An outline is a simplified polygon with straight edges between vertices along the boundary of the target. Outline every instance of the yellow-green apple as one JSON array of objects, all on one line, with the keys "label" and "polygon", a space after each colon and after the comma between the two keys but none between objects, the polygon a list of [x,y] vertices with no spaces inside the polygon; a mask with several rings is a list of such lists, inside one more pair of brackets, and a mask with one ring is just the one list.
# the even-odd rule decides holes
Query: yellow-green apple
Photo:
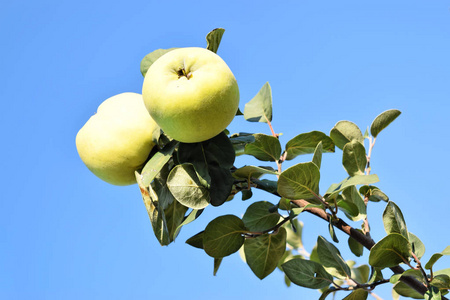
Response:
[{"label": "yellow-green apple", "polygon": [[217,135],[225,129],[233,119],[237,111],[239,103],[239,89],[235,78],[230,69],[220,56],[209,50],[202,48],[191,47],[187,48],[179,48],[171,51],[158,58],[150,67],[145,76],[142,93],[145,104],[151,116],[166,134],[176,140],[187,143],[201,142]]},{"label": "yellow-green apple", "polygon": [[155,144],[154,134],[160,131],[159,127],[149,114],[143,102],[142,95],[135,93],[122,93],[105,100],[98,108],[97,113],[92,116],[80,130],[76,137],[76,145],[80,157],[90,171],[103,180],[114,185],[128,185],[136,183],[135,171],[142,168]]}]

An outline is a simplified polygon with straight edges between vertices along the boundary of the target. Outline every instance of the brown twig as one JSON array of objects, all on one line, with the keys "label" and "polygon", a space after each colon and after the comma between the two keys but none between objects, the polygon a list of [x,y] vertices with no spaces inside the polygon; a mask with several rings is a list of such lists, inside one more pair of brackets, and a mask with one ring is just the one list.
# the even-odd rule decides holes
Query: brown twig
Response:
[{"label": "brown twig", "polygon": [[[349,225],[344,221],[340,218],[332,219],[332,225],[348,235],[354,239],[359,243],[369,250],[375,245],[375,241],[370,237],[366,235],[354,228]],[[324,210],[320,208],[316,207],[306,207],[309,203],[308,201],[301,199],[298,200],[291,200],[291,204],[292,203],[299,207],[305,207],[304,210],[318,217],[327,222],[328,222],[331,215]],[[402,276],[400,280],[421,294],[425,294],[428,290],[427,286],[415,278],[410,276]],[[395,274],[401,274],[405,272],[404,268],[398,265],[390,268]],[[441,300],[447,300],[449,299],[442,295]],[[281,196],[277,193],[275,191],[274,195],[279,197]],[[258,188],[258,184],[254,187]]]},{"label": "brown twig", "polygon": [[[359,231],[353,228],[340,218],[332,221],[333,225],[334,226],[348,235],[354,239],[359,243],[369,250],[375,245],[375,242],[369,237],[365,235]],[[426,293],[428,289],[424,284],[413,277],[409,276],[402,276],[400,280],[422,294]],[[328,222],[329,218],[329,214],[322,209],[314,207],[306,207],[304,210]],[[310,203],[305,200],[292,200],[291,202],[300,207],[303,207]],[[396,266],[389,268],[396,274],[402,274],[405,270],[400,266]],[[442,295],[442,299],[448,299],[443,296]]]}]

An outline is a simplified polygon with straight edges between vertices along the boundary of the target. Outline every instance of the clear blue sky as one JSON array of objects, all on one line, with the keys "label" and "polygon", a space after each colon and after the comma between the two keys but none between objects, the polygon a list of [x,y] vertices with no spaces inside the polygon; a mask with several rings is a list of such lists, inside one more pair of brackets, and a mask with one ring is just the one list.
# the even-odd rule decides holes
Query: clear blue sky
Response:
[{"label": "clear blue sky", "polygon": [[[378,185],[402,208],[409,230],[421,238],[427,247],[425,259],[449,245],[448,229],[449,201],[447,195],[449,162],[450,56],[450,4],[445,1],[277,1],[214,1],[28,1],[3,2],[0,12],[0,96],[2,104],[0,162],[2,193],[0,203],[0,299],[195,299],[241,299],[252,296],[256,299],[318,299],[318,293],[298,287],[285,288],[281,271],[276,271],[261,282],[236,254],[225,259],[216,277],[212,277],[212,259],[201,251],[184,244],[185,240],[202,229],[216,215],[229,213],[242,215],[247,204],[238,199],[219,208],[210,208],[196,223],[184,228],[175,244],[162,248],[153,236],[151,226],[137,186],[117,187],[102,182],[89,172],[78,157],[75,146],[75,135],[104,99],[119,93],[141,91],[142,79],[139,68],[141,58],[157,48],[205,46],[205,35],[215,27],[226,28],[219,53],[233,70],[240,86],[241,110],[267,80],[273,89],[275,131],[283,132],[282,145],[298,133],[319,130],[327,133],[338,120],[352,120],[363,129],[382,111],[392,108],[401,110],[402,114],[390,127],[381,133],[373,152],[373,171],[382,179]],[[325,156],[322,167],[321,191],[346,177],[339,152]],[[303,215],[306,248],[311,251],[318,233],[328,238],[326,223]],[[380,222],[384,203],[369,206],[373,235],[377,240],[385,235]],[[270,133],[265,124],[251,124],[238,117],[229,127],[231,132],[244,131]],[[385,299],[390,299],[390,287],[374,291]],[[346,248],[346,237],[339,232],[340,247]],[[239,158],[238,164],[254,164],[253,159]],[[440,268],[450,267],[448,258],[437,263]],[[254,200],[276,200],[256,193]],[[343,251],[344,259],[355,259],[348,251]]]}]

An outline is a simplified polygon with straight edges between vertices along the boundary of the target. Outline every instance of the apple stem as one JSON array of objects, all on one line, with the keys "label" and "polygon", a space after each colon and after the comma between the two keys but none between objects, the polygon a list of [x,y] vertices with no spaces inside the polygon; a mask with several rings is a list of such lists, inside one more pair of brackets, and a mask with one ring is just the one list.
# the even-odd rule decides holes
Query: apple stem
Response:
[{"label": "apple stem", "polygon": [[185,68],[180,68],[177,72],[178,78],[180,78],[184,76],[185,77],[189,80],[192,76],[192,73],[191,72],[187,73],[186,72]]}]

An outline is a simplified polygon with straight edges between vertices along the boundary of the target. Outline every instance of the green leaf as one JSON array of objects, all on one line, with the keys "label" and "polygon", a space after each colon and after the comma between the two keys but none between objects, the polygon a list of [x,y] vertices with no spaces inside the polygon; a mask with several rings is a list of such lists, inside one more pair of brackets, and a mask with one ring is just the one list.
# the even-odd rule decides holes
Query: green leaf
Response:
[{"label": "green leaf", "polygon": [[167,227],[169,234],[170,239],[173,241],[177,236],[179,232],[178,228],[182,223],[184,219],[185,213],[187,212],[188,208],[184,206],[180,203],[177,201],[173,201],[164,211],[164,213],[166,220]]},{"label": "green leaf", "polygon": [[374,267],[384,268],[397,266],[398,264],[408,262],[411,255],[411,245],[406,237],[400,234],[396,233],[391,233],[382,239],[372,247],[370,251],[369,260],[369,264]]},{"label": "green leaf", "polygon": [[361,284],[364,284],[368,282],[370,273],[370,267],[367,265],[362,265],[355,268],[352,268],[352,273],[351,278],[355,280],[357,282]]},{"label": "green leaf", "polygon": [[171,162],[169,161],[160,171],[153,180],[150,185],[152,187],[158,198],[158,205],[159,209],[163,209],[164,210],[171,204],[175,201],[175,199],[168,188],[166,183],[167,179],[170,169]]},{"label": "green leaf", "polygon": [[[290,249],[286,249],[282,257],[279,261],[277,266],[282,272],[282,264],[292,259],[299,258],[303,258],[302,255],[294,255]],[[285,226],[284,228],[286,229]]]},{"label": "green leaf", "polygon": [[400,296],[393,288],[391,291],[392,299],[395,300],[400,300]]},{"label": "green leaf", "polygon": [[278,209],[286,211],[290,211],[291,209],[291,201],[285,198],[281,197],[278,203]]},{"label": "green leaf", "polygon": [[214,265],[213,276],[216,276],[217,273],[223,259],[224,258],[214,258]]},{"label": "green leaf", "polygon": [[332,129],[330,133],[330,137],[333,141],[336,146],[342,150],[346,144],[352,141],[358,142],[362,144],[364,143],[364,138],[359,127],[355,124],[349,121],[339,121]]},{"label": "green leaf", "polygon": [[178,161],[181,163],[189,163],[193,164],[199,175],[206,179],[208,175],[210,165],[216,165],[226,169],[232,168],[235,160],[235,152],[229,139],[223,132],[211,139],[197,143],[180,143],[178,151]]},{"label": "green leaf", "polygon": [[395,274],[391,276],[389,280],[390,283],[392,284],[396,284],[400,279],[403,274]]},{"label": "green leaf", "polygon": [[148,54],[143,58],[141,62],[140,67],[141,74],[145,77],[146,74],[151,65],[160,57],[168,52],[178,48],[170,48],[168,49],[158,49]]},{"label": "green leaf", "polygon": [[349,267],[350,269],[354,269],[353,268],[356,264],[357,263],[353,260],[350,260],[346,261],[346,263]]},{"label": "green leaf", "polygon": [[255,142],[255,138],[253,134],[249,133],[237,133],[230,136],[230,141],[235,151],[235,155],[237,156],[245,154],[245,147],[247,144]]},{"label": "green leaf", "polygon": [[343,156],[342,163],[347,172],[350,176],[359,175],[364,175],[365,168],[367,164],[366,152],[364,146],[358,141],[353,140],[345,145],[343,149]]},{"label": "green leaf", "polygon": [[436,262],[443,256],[446,255],[450,255],[450,246],[447,246],[442,252],[433,254],[429,261],[426,263],[425,268],[427,269],[431,269]]},{"label": "green leaf", "polygon": [[[443,269],[438,271],[434,271],[434,277],[438,277],[440,278],[439,281],[436,282],[436,284],[445,284],[446,282],[446,278],[450,278],[450,268],[446,268],[448,269]],[[441,291],[443,295],[448,294],[449,290],[448,288],[446,289],[442,289]]]},{"label": "green leaf", "polygon": [[328,220],[329,221],[328,226],[330,236],[335,243],[338,243],[339,241],[336,234],[332,221],[331,217],[329,217]]},{"label": "green leaf", "polygon": [[344,211],[345,212],[347,217],[353,221],[358,221],[366,218],[366,204],[364,203],[364,199],[363,199],[355,186],[351,186],[346,188],[342,191],[342,196],[345,201],[353,203],[356,206],[357,212],[356,214],[352,215]]},{"label": "green leaf", "polygon": [[440,275],[436,275],[431,282],[431,285],[439,288],[440,289],[450,289],[450,278],[448,275],[442,274]]},{"label": "green leaf", "polygon": [[328,273],[338,278],[343,279],[351,277],[351,271],[349,267],[341,256],[341,255],[338,249],[323,237],[319,236],[317,240],[317,248],[318,256],[322,265]]},{"label": "green leaf", "polygon": [[244,189],[241,191],[242,195],[242,200],[244,201],[250,199],[253,195],[253,193],[251,189]]},{"label": "green leaf", "polygon": [[263,122],[267,123],[272,121],[272,93],[271,88],[268,82],[267,81],[263,87],[260,90],[244,107],[244,117],[247,121],[254,122]]},{"label": "green leaf", "polygon": [[383,213],[383,222],[385,230],[387,234],[394,233],[398,233],[402,235],[407,239],[409,239],[408,233],[405,221],[402,213],[399,207],[393,202],[389,201]]},{"label": "green leaf", "polygon": [[447,269],[437,270],[439,271],[434,271],[434,275],[436,275],[434,276],[444,274],[449,276],[450,278],[450,268],[445,268]]},{"label": "green leaf", "polygon": [[206,253],[211,256],[217,258],[221,258],[229,255],[239,250],[239,249],[243,244],[245,239],[243,235],[247,230],[242,220],[234,215],[223,215],[212,220],[206,227],[203,236],[203,246]]},{"label": "green leaf", "polygon": [[178,201],[185,206],[195,209],[201,209],[208,206],[210,197],[208,189],[202,185],[192,164],[185,163],[174,167],[170,173],[167,180],[167,186],[177,201]]},{"label": "green leaf", "polygon": [[238,169],[237,169],[233,172],[233,176],[237,178],[242,178],[247,179],[252,177],[255,178],[260,178],[260,177],[265,174],[275,175],[279,174],[271,167],[261,166],[263,167],[251,166],[244,166]]},{"label": "green leaf", "polygon": [[290,223],[287,223],[283,225],[286,230],[286,234],[287,234],[286,238],[287,244],[288,244],[295,249],[298,249],[303,248],[302,237],[303,225],[304,227],[303,222],[302,222],[297,219],[293,219]]},{"label": "green leaf", "polygon": [[318,204],[312,204],[310,203],[305,206],[301,207],[294,207],[290,210],[293,212],[294,216],[294,217],[300,214],[307,208],[314,208],[312,207],[318,208],[322,208],[323,210],[323,206]]},{"label": "green leaf", "polygon": [[385,202],[389,201],[389,197],[385,194],[378,188],[375,186],[363,185],[365,186],[361,186],[359,190],[361,194],[368,198],[370,201],[374,202],[385,201]]},{"label": "green leaf", "polygon": [[221,28],[216,28],[207,34],[206,38],[207,42],[207,49],[215,53],[217,53],[222,37],[225,31],[225,29]]},{"label": "green leaf", "polygon": [[377,116],[372,123],[370,127],[370,131],[372,136],[376,138],[379,133],[398,117],[401,113],[400,111],[395,109],[391,109],[384,112]]},{"label": "green leaf", "polygon": [[371,267],[371,275],[370,275],[368,283],[370,283],[370,284],[384,279],[381,268],[377,268]]},{"label": "green leaf", "polygon": [[284,280],[287,287],[290,287],[291,286],[291,282],[287,276],[285,274],[284,276]]},{"label": "green leaf", "polygon": [[194,210],[191,211],[188,216],[186,216],[181,224],[176,228],[175,233],[174,235],[177,236],[182,227],[190,223],[199,217],[203,211],[203,209],[199,210],[194,209]]},{"label": "green leaf", "polygon": [[252,182],[258,186],[258,188],[273,194],[277,192],[277,188],[278,184],[277,181],[270,180],[264,179],[260,180],[256,179],[252,179]]},{"label": "green leaf", "polygon": [[363,137],[366,139],[370,138],[369,137],[369,127],[367,127],[364,133]]},{"label": "green leaf", "polygon": [[278,264],[278,261],[282,258],[286,248],[286,231],[282,226],[276,234],[266,234],[253,238],[246,239],[244,245],[244,250],[247,263],[256,276],[261,279],[265,278],[268,275],[274,271]]},{"label": "green leaf", "polygon": [[246,262],[246,260],[244,250],[244,246],[242,245],[238,252],[241,259],[245,264]]},{"label": "green leaf", "polygon": [[409,240],[412,245],[412,250],[416,256],[420,259],[424,255],[425,251],[425,246],[419,238],[415,235],[410,232],[409,233]]},{"label": "green leaf", "polygon": [[426,300],[441,300],[441,293],[438,287],[431,286],[425,294],[425,296],[424,294]]},{"label": "green leaf", "polygon": [[361,288],[357,289],[352,292],[344,298],[342,299],[345,300],[363,300],[367,299],[368,295],[368,291],[365,290]]},{"label": "green leaf", "polygon": [[223,132],[209,140],[198,143],[180,143],[178,151],[178,159],[180,163],[191,163],[200,177],[200,182],[206,181],[209,186],[210,200],[212,205],[217,206],[223,204],[228,198],[230,194],[234,180],[231,174],[230,170],[233,166],[235,158],[235,152],[228,137]]},{"label": "green leaf", "polygon": [[316,164],[310,162],[305,163],[299,163],[287,169],[280,174],[278,182],[278,192],[281,196],[291,200],[302,199],[308,200],[309,199],[314,199],[319,192],[320,171]]},{"label": "green leaf", "polygon": [[281,216],[276,212],[272,214],[269,210],[274,206],[272,203],[265,201],[259,201],[251,204],[247,209],[242,219],[244,223],[246,228],[251,231],[257,232],[261,232],[273,228],[278,222]]},{"label": "green leaf", "polygon": [[377,175],[373,174],[371,175],[356,175],[345,179],[341,182],[338,184],[334,184],[330,186],[330,187],[325,194],[325,199],[331,198],[335,196],[345,189],[351,186],[362,185],[367,184],[371,184],[379,181],[379,179]]},{"label": "green leaf", "polygon": [[[280,271],[283,271],[282,266],[282,264],[292,259],[299,258],[304,258],[300,255],[293,255],[291,250],[286,250],[283,256],[279,261],[277,267]],[[284,280],[287,287],[289,287],[291,286],[291,282],[287,276],[285,274],[284,276]]]},{"label": "green leaf", "polygon": [[280,159],[281,151],[281,147],[280,143],[278,139],[272,136],[261,134],[254,134],[255,141],[252,143],[246,145],[245,148],[244,153],[248,155],[252,155],[259,160],[264,161],[277,161]]},{"label": "green leaf", "polygon": [[311,251],[309,259],[312,261],[316,262],[320,264],[320,260],[318,256],[317,249],[317,242]]},{"label": "green leaf", "polygon": [[210,194],[211,204],[214,206],[219,206],[223,204],[223,203],[227,201],[230,195],[234,181],[234,179],[229,169],[222,168],[214,165],[209,165],[209,172],[211,177]]},{"label": "green leaf", "polygon": [[298,135],[289,141],[288,142],[285,147],[286,155],[286,160],[291,160],[299,155],[308,154],[314,153],[318,144],[322,141],[322,148],[323,152],[335,152],[335,146],[333,142],[330,137],[323,133],[318,131],[311,131],[313,132],[303,133]]},{"label": "green leaf", "polygon": [[204,231],[202,231],[198,233],[190,238],[186,240],[186,243],[194,247],[201,249],[203,249],[203,237]]},{"label": "green leaf", "polygon": [[178,143],[177,141],[171,141],[161,150],[154,154],[150,160],[146,164],[142,170],[140,175],[141,177],[141,182],[143,186],[149,186],[152,181],[167,163],[170,159],[174,150]]},{"label": "green leaf", "polygon": [[333,277],[328,273],[326,271],[322,265],[316,262],[299,258],[290,260],[282,265],[283,270],[288,278],[295,284],[304,287],[314,289],[320,289],[328,287],[333,281]]},{"label": "green leaf", "polygon": [[[170,244],[171,241],[165,218],[164,213],[162,209],[158,209],[157,203],[158,199],[156,194],[150,186],[148,187],[144,186],[141,180],[141,176],[136,171],[136,179],[141,192],[146,209],[148,213],[153,230],[156,237],[159,242],[162,246]],[[152,196],[154,199],[153,201]]]},{"label": "green leaf", "polygon": [[364,248],[361,244],[351,237],[349,237],[348,240],[348,244],[350,249],[352,253],[358,257],[361,257],[363,254]]},{"label": "green leaf", "polygon": [[353,202],[345,200],[339,200],[337,203],[337,205],[341,211],[342,210],[351,220],[359,215],[359,211],[358,208]]},{"label": "green leaf", "polygon": [[312,161],[315,165],[316,164],[320,171],[321,163],[322,159],[323,147],[322,141],[320,141],[317,145],[314,151],[314,153]]}]

